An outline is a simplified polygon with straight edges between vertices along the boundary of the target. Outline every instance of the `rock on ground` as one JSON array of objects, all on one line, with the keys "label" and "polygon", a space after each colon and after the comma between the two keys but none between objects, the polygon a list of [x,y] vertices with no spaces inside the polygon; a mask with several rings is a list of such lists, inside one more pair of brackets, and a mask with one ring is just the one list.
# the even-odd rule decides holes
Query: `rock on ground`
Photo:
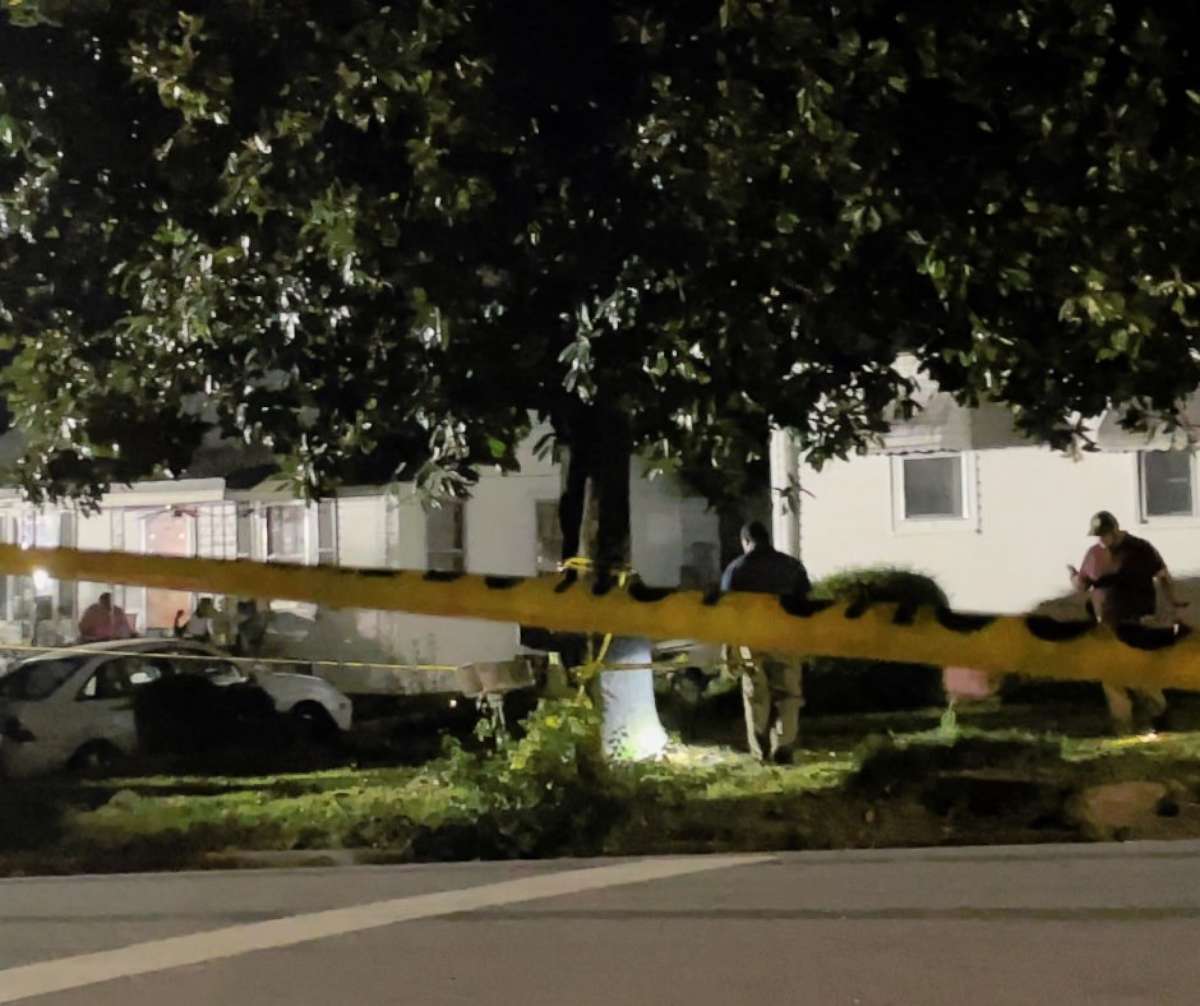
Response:
[{"label": "rock on ground", "polygon": [[1068,817],[1089,837],[1101,840],[1117,838],[1147,838],[1162,834],[1163,812],[1169,807],[1168,788],[1164,783],[1144,781],[1129,781],[1093,786],[1082,790],[1069,801],[1067,808]]}]

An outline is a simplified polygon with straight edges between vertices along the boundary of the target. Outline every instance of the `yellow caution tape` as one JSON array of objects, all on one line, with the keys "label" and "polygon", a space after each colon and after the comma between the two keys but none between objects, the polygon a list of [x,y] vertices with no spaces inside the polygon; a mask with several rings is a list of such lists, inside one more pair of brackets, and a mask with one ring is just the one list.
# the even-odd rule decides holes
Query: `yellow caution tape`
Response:
[{"label": "yellow caution tape", "polygon": [[[438,664],[404,664],[398,663],[299,657],[238,656],[221,651],[216,646],[220,660],[236,664],[297,666],[323,666],[341,669],[382,669],[395,671],[436,672],[455,672],[461,670],[463,665]],[[0,647],[0,653],[62,654],[81,653],[95,653],[94,644],[85,643],[41,646],[29,644],[2,643]],[[161,656],[160,652],[141,650],[121,650],[104,648],[104,656],[136,657]],[[174,650],[170,654],[172,660],[193,661],[212,661],[215,655]],[[175,637],[162,637],[161,641],[165,646],[177,641]]]},{"label": "yellow caution tape", "polygon": [[[613,639],[613,634],[610,630],[603,636],[598,649],[594,651],[594,643],[588,640],[589,659],[574,670],[582,694],[591,680],[603,670],[646,669],[645,667],[622,667],[606,664],[605,659]],[[594,560],[584,556],[575,556],[564,561],[559,567],[561,572],[590,573],[595,569]],[[618,588],[625,589],[633,572],[632,567],[624,566],[616,571]]]},{"label": "yellow caution tape", "polygon": [[596,596],[585,579],[519,578],[164,557],[67,549],[27,549],[0,545],[0,570],[26,574],[40,568],[57,578],[314,602],[337,608],[363,608],[514,622],[561,631],[728,642],[776,652],[968,667],[987,672],[1016,672],[1040,677],[1105,681],[1114,684],[1200,689],[1200,634],[1133,627],[1120,633],[1087,623],[1062,623],[1046,617],[969,615],[925,607],[911,610],[891,603],[869,606],[790,601],[763,594],[731,593],[714,600],[692,591],[651,590],[637,585]]}]

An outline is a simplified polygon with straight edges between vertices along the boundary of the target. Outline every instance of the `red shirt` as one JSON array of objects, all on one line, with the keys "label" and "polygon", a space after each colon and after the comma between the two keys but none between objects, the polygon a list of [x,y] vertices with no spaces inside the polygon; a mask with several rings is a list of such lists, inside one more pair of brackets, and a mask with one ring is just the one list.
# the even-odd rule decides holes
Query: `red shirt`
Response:
[{"label": "red shirt", "polygon": [[1110,549],[1099,543],[1092,546],[1086,554],[1080,568],[1080,574],[1091,582],[1091,598],[1099,618],[1106,623],[1135,621],[1143,616],[1155,614],[1156,605],[1155,576],[1166,567],[1160,555],[1149,542],[1126,533],[1119,544]]},{"label": "red shirt", "polygon": [[87,608],[79,624],[80,637],[84,641],[99,641],[131,638],[132,633],[124,610],[115,604],[106,610],[97,602]]}]

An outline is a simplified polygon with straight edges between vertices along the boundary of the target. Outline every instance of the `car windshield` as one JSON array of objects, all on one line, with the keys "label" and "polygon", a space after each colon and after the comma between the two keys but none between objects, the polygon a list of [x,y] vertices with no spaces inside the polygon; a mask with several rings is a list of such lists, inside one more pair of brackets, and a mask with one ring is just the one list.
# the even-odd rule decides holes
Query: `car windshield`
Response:
[{"label": "car windshield", "polygon": [[48,698],[77,671],[83,658],[77,657],[34,661],[19,667],[9,674],[0,679],[0,697],[15,701],[36,701]]}]

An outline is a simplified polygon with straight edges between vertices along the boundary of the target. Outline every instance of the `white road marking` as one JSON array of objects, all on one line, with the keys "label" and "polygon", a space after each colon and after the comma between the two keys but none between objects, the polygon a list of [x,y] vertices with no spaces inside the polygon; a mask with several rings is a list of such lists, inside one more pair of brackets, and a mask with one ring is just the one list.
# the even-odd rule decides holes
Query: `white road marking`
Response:
[{"label": "white road marking", "polygon": [[772,861],[771,855],[746,855],[648,859],[529,877],[463,889],[419,895],[241,925],[131,945],[124,948],[56,959],[0,970],[0,1003],[11,1003],[30,997],[84,987],[107,981],[243,955],[419,919],[499,906]]}]

